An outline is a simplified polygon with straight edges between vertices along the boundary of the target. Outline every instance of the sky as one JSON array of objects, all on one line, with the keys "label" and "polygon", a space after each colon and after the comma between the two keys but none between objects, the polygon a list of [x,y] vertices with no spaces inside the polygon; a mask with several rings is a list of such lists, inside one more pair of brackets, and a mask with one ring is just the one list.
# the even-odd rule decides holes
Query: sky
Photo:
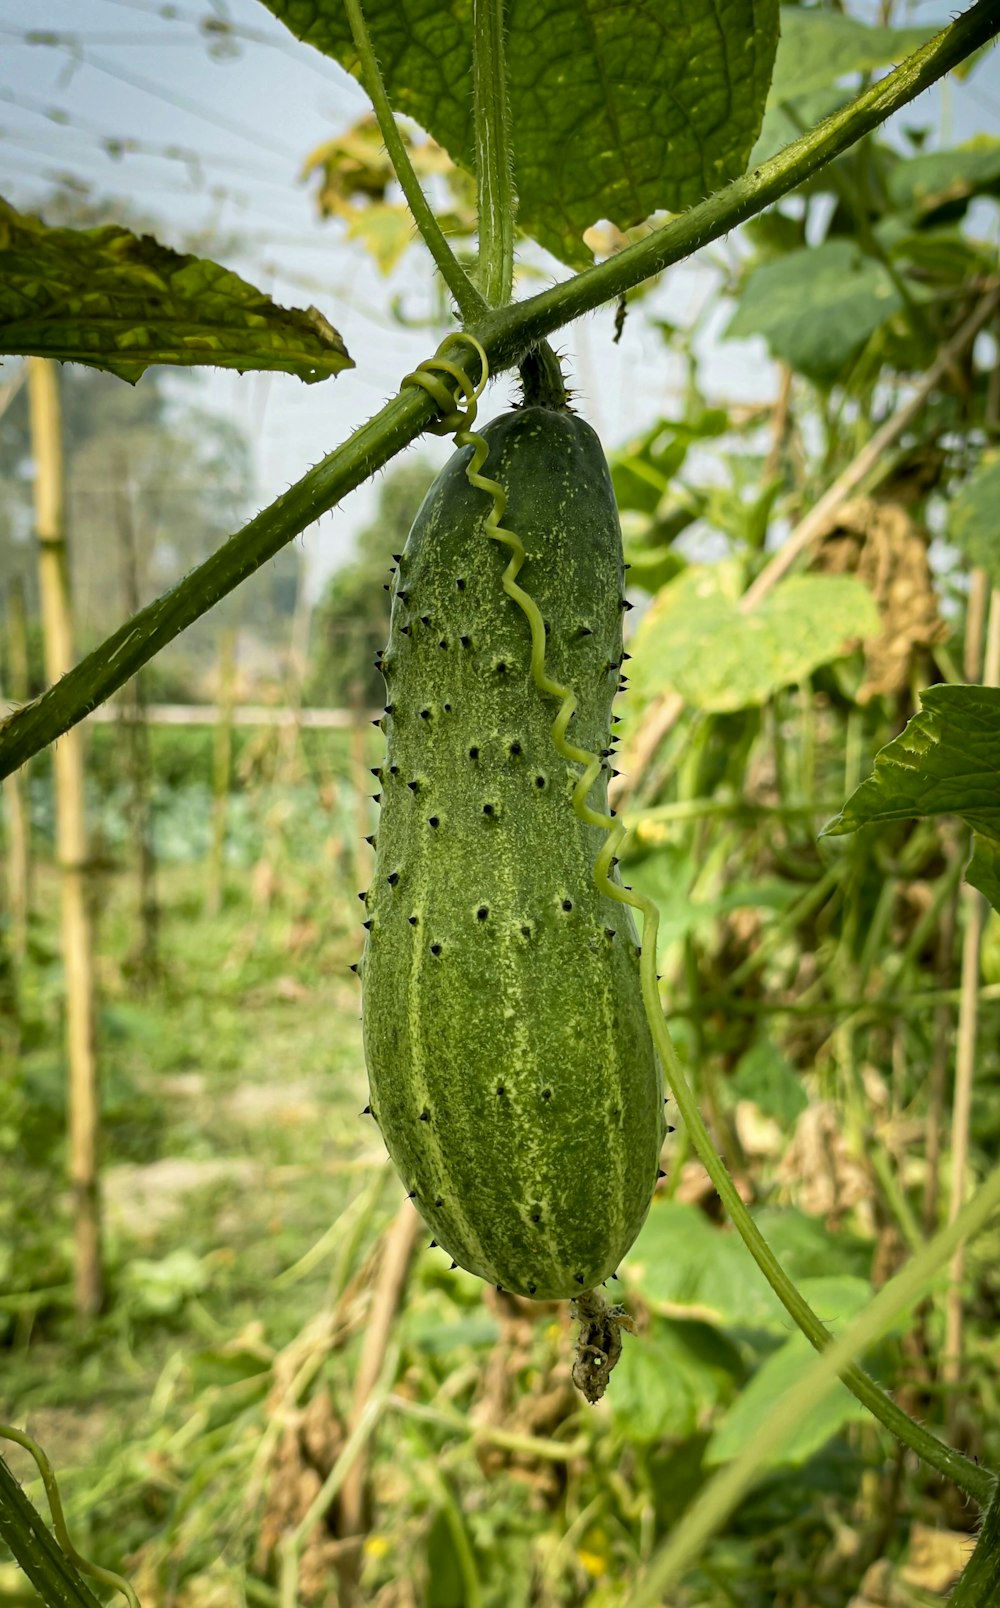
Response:
[{"label": "sky", "polygon": [[[391,312],[396,298],[410,320],[426,318],[433,305],[428,261],[420,248],[411,251],[391,279],[382,279],[362,247],[343,239],[343,225],[319,221],[311,191],[300,177],[306,155],[367,111],[362,89],[336,64],[294,38],[255,0],[5,0],[0,7],[0,193],[21,210],[42,212],[55,183],[85,184],[93,197],[125,202],[154,217],[159,238],[180,248],[195,230],[225,243],[218,257],[284,305],[316,305],[340,331],[358,367],[313,387],[289,376],[202,371],[200,403],[238,422],[253,442],[259,506],[264,506],[394,395],[403,375],[437,346],[442,330],[403,327]],[[620,346],[612,346],[613,308],[589,316],[560,338],[581,409],[610,449],[628,439],[676,402],[685,376],[644,321],[657,316],[684,322],[706,294],[709,270],[697,263],[672,270],[640,314],[629,317]],[[994,50],[968,84],[946,83],[906,110],[908,123],[942,121],[947,139],[957,142],[980,130],[1000,135],[1000,52]],[[773,367],[755,343],[718,343],[710,331],[701,349],[702,378],[726,400],[764,400],[774,393]],[[351,548],[355,533],[373,513],[377,485],[362,487],[302,538],[314,593]],[[895,5],[894,21],[939,26],[953,15],[950,4],[919,2]],[[428,437],[415,448],[436,462],[448,455],[448,443]],[[501,380],[482,415],[503,410],[512,392]],[[113,157],[106,143],[117,138],[140,142],[140,150]],[[855,15],[874,16],[875,5],[851,5]],[[566,272],[549,259],[541,262],[553,277]],[[735,251],[732,241],[711,250]]]}]

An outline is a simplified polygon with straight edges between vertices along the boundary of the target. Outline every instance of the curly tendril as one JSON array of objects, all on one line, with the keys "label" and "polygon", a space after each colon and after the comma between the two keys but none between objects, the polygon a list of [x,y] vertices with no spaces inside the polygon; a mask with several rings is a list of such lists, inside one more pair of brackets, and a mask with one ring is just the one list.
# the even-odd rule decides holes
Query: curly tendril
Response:
[{"label": "curly tendril", "polygon": [[87,1559],[76,1550],[69,1537],[61,1497],[53,1468],[46,1454],[32,1437],[10,1425],[0,1424],[0,1437],[18,1444],[32,1456],[38,1468],[48,1499],[56,1540],[66,1556],[81,1572],[102,1583],[118,1590],[126,1599],[130,1608],[140,1608],[139,1598],[129,1581],[118,1574]]}]

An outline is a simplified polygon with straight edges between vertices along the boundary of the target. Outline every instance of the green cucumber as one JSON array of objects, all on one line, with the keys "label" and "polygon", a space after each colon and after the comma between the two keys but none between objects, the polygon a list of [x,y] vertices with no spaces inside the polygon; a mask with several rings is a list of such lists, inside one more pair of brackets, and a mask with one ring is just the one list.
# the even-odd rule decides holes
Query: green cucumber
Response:
[{"label": "green cucumber", "polygon": [[[592,868],[605,834],[579,821],[571,802],[579,771],[557,755],[550,731],[559,704],[539,692],[530,675],[530,626],[500,581],[510,553],[483,531],[491,500],[467,481],[468,447],[454,454],[430,489],[414,521],[396,577],[388,647],[380,661],[387,688],[380,819],[361,973],[371,1108],[395,1166],[437,1241],[461,1267],[512,1292],[540,1299],[571,1298],[609,1278],[640,1230],[655,1187],[664,1128],[662,1079],[640,998],[637,933],[627,906],[597,892]],[[622,659],[623,568],[620,526],[600,440],[583,420],[565,411],[530,405],[484,427],[489,453],[483,470],[508,492],[504,525],[519,534],[528,555],[518,580],[538,604],[547,627],[546,672],[577,693],[569,740],[595,753],[610,752],[611,715]],[[606,813],[607,765],[589,798]]]}]

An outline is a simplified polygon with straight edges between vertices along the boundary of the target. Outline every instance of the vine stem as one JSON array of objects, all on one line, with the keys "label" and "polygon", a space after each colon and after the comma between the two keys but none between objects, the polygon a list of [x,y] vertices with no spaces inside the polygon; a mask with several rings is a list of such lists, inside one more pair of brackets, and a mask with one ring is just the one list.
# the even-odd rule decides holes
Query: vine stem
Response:
[{"label": "vine stem", "polygon": [[[957,1219],[910,1259],[900,1273],[884,1286],[854,1322],[849,1325],[774,1406],[767,1419],[738,1455],[709,1483],[651,1563],[645,1579],[627,1600],[627,1608],[652,1608],[662,1601],[662,1590],[695,1562],[707,1542],[738,1504],[769,1457],[785,1447],[803,1418],[832,1388],[838,1376],[846,1383],[855,1357],[875,1343],[925,1292],[931,1279],[962,1237],[974,1235],[1000,1206],[1000,1170],[993,1171]],[[957,1592],[952,1602],[968,1608],[987,1608],[995,1602],[996,1560],[1000,1542],[997,1507],[999,1485],[981,1468],[983,1489],[979,1499],[988,1509],[980,1544],[965,1574],[971,1575],[976,1559],[982,1552],[982,1567],[977,1569],[981,1591]]]},{"label": "vine stem", "polygon": [[488,303],[470,279],[453,253],[425,196],[411,162],[390,105],[360,0],[343,0],[361,66],[364,86],[372,102],[381,134],[395,173],[420,234],[455,301],[464,321],[468,322],[483,315],[487,309]]},{"label": "vine stem", "polygon": [[[745,1205],[711,1139],[698,1108],[663,1016],[656,976],[656,940],[659,914],[649,901],[644,921],[640,974],[646,1013],[669,1085],[694,1147],[736,1228],[771,1288],[807,1339],[819,1352],[831,1345],[833,1337],[780,1264]],[[913,1419],[855,1362],[847,1361],[840,1374],[845,1385],[885,1428],[925,1461],[982,1505],[989,1501],[994,1481],[989,1472],[947,1445]]]},{"label": "vine stem", "polygon": [[993,1608],[996,1602],[997,1581],[1000,1577],[1000,1482],[998,1482],[991,1502],[986,1512],[975,1550],[950,1600],[950,1608]]},{"label": "vine stem", "polygon": [[[528,350],[563,325],[617,297],[713,241],[786,194],[898,110],[1000,32],[1000,11],[993,0],[979,0],[969,11],[850,104],[770,159],[615,257],[525,301],[487,312],[471,330],[486,351],[493,374],[516,365]],[[122,625],[47,692],[0,722],[0,779],[82,719],[181,632],[417,437],[435,418],[434,400],[414,389],[390,402],[374,417],[172,589]]]},{"label": "vine stem", "polygon": [[0,1534],[46,1603],[52,1608],[86,1608],[96,1599],[77,1571],[121,1592],[131,1608],[140,1608],[139,1600],[130,1582],[118,1574],[87,1559],[76,1550],[68,1534],[61,1497],[55,1475],[47,1455],[31,1436],[11,1425],[3,1424],[0,1428],[0,1438],[16,1443],[30,1454],[38,1467],[51,1511],[55,1542],[0,1457]]},{"label": "vine stem", "polygon": [[478,286],[487,303],[497,308],[510,302],[513,279],[513,251],[516,198],[514,189],[504,39],[504,0],[473,0],[473,66],[479,247]]}]

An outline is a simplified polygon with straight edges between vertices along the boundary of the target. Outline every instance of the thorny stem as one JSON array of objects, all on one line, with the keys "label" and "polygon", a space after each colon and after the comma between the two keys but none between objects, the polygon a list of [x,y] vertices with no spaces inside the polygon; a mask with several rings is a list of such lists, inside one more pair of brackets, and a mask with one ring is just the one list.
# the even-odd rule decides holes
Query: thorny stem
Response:
[{"label": "thorny stem", "polygon": [[504,43],[504,0],[473,0],[473,62],[479,250],[478,286],[488,305],[501,308],[510,302],[513,279],[513,254],[516,196],[514,191]]},{"label": "thorny stem", "polygon": [[361,0],[343,0],[361,65],[364,86],[373,104],[380,131],[394,170],[418,229],[457,305],[464,321],[483,316],[487,308],[487,303],[454,255],[423,192],[403,141],[389,101],[362,9]]},{"label": "thorny stem", "polygon": [[[486,314],[471,330],[485,348],[493,374],[517,364],[526,351],[561,326],[609,301],[688,256],[779,199],[898,110],[1000,32],[1000,14],[994,0],[979,0],[968,12],[849,105],[768,161],[611,259],[525,301]],[[0,778],[8,774],[104,701],[169,642],[358,485],[364,482],[427,428],[438,412],[430,396],[411,388],[398,397],[172,589],[113,633],[53,688],[0,723]],[[345,0],[356,17],[358,0]]]},{"label": "thorny stem", "polygon": [[950,1600],[950,1608],[993,1608],[996,1602],[997,1581],[1000,1577],[1000,1482],[998,1482],[987,1510],[974,1552]]},{"label": "thorny stem", "polygon": [[27,1498],[2,1457],[0,1457],[0,1536],[48,1608],[100,1608],[100,1601],[48,1529],[41,1516]]}]

